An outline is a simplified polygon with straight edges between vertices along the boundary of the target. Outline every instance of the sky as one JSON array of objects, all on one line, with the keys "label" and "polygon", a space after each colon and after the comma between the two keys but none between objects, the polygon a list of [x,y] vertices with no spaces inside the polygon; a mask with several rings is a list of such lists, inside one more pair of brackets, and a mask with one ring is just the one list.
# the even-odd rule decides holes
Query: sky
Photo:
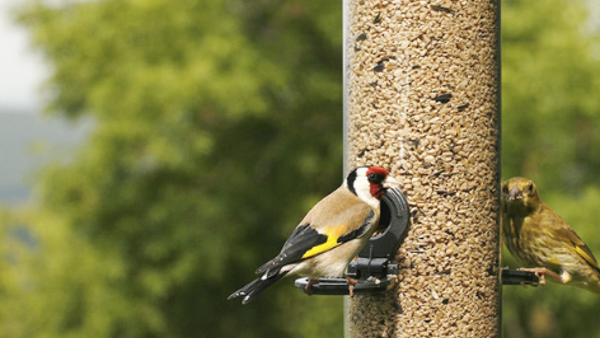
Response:
[{"label": "sky", "polygon": [[13,22],[10,15],[11,8],[22,4],[27,0],[0,0],[0,113],[34,113],[40,110],[42,102],[39,89],[49,73],[48,68],[40,54],[34,51],[28,41],[28,37],[25,30]]},{"label": "sky", "polygon": [[33,189],[37,171],[46,163],[69,158],[78,145],[82,145],[93,125],[90,121],[69,122],[62,119],[42,116],[43,103],[41,92],[41,86],[49,75],[49,69],[40,53],[35,51],[29,42],[26,31],[11,20],[10,9],[29,0],[0,0],[0,205],[21,205],[35,200]]}]

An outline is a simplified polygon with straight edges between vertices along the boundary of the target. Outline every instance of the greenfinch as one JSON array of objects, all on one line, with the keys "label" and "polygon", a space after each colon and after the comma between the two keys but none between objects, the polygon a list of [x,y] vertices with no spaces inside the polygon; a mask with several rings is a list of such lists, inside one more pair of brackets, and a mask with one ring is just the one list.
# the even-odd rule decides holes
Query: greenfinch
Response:
[{"label": "greenfinch", "polygon": [[552,280],[562,284],[576,286],[600,294],[600,268],[593,254],[581,239],[565,221],[540,199],[535,183],[526,178],[516,177],[505,181],[502,185],[502,228],[505,245],[518,262],[524,266],[523,270],[535,272],[540,279],[540,286],[545,284],[545,276],[550,276]]}]

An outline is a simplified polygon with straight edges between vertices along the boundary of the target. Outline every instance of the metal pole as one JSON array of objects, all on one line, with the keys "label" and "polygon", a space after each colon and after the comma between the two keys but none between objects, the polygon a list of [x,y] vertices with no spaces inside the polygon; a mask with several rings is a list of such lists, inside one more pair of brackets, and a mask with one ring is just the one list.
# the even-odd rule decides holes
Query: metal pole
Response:
[{"label": "metal pole", "polygon": [[501,285],[499,281],[499,182],[500,178],[499,131],[500,125],[499,0],[456,1],[372,0],[344,0],[345,163],[348,168],[369,163],[385,166],[403,183],[402,190],[410,202],[414,222],[396,258],[401,267],[397,285],[386,293],[373,295],[358,295],[345,301],[345,337],[500,337],[500,321]]}]

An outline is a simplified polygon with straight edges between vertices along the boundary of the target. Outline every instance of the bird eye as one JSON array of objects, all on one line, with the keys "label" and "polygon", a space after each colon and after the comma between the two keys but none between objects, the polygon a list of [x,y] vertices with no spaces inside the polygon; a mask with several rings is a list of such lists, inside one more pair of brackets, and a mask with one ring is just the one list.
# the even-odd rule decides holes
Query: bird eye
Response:
[{"label": "bird eye", "polygon": [[504,194],[508,194],[508,187],[509,186],[505,185],[503,186],[502,187],[502,193]]},{"label": "bird eye", "polygon": [[530,183],[527,188],[529,193],[531,193],[529,194],[533,193],[534,189],[533,183]]},{"label": "bird eye", "polygon": [[377,177],[377,175],[373,173],[369,173],[371,174],[368,174],[368,180],[372,182],[376,181]]}]

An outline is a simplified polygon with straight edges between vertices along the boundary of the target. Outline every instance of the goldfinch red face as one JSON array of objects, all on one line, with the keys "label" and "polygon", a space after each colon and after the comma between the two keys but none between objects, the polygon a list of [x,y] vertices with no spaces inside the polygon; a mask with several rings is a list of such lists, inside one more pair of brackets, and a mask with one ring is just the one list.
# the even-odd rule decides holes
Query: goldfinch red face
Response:
[{"label": "goldfinch red face", "polygon": [[376,166],[365,166],[354,169],[348,176],[344,184],[349,190],[371,206],[378,206],[379,200],[385,193],[388,188],[398,187],[400,183],[389,175],[389,171],[384,168]]}]

